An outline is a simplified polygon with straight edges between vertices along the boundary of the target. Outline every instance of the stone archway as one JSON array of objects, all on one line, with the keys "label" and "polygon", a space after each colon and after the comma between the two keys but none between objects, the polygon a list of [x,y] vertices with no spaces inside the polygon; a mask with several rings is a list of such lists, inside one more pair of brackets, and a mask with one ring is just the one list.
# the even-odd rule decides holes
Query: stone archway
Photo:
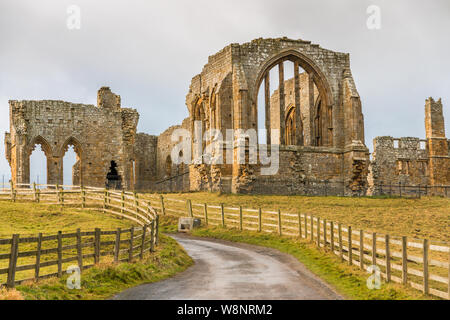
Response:
[{"label": "stone archway", "polygon": [[59,172],[60,179],[60,183],[63,183],[63,179],[64,169],[63,171],[64,156],[68,150],[70,146],[72,146],[76,155],[76,162],[72,168],[72,185],[83,185],[83,174],[84,168],[83,170],[84,165],[83,160],[83,150],[82,145],[79,140],[71,136],[65,140],[61,147],[59,152],[60,164],[60,174]]},{"label": "stone archway", "polygon": [[[300,97],[299,66],[308,74],[309,96],[309,104],[307,107],[314,111],[314,88],[318,90],[319,97],[324,110],[331,110],[331,113],[326,113],[325,116],[333,117],[333,94],[329,82],[318,66],[307,56],[295,50],[289,49],[275,55],[262,63],[257,74],[253,99],[258,110],[258,96],[259,89],[264,81],[264,96],[265,112],[266,116],[265,125],[267,132],[267,143],[272,144],[270,132],[271,127],[270,82],[270,77],[269,73],[272,68],[278,66],[279,76],[279,98],[280,122],[279,126],[280,132],[280,138],[279,143],[285,144],[287,140],[286,135],[286,112],[285,108],[284,75],[284,61],[290,61],[294,63],[294,91],[295,99],[294,103],[295,111],[294,117],[295,127],[302,128]],[[295,145],[303,145],[303,135],[301,130],[296,130],[295,135]],[[314,124],[313,112],[312,111],[308,120],[310,123],[309,127],[311,131],[309,134],[313,138],[314,132],[313,130]],[[333,146],[333,139],[328,139],[328,135],[325,135],[322,145]],[[326,119],[326,123],[330,124],[329,130],[333,130],[332,123],[333,119]],[[312,138],[310,144],[315,145]]]},{"label": "stone archway", "polygon": [[43,184],[53,184],[57,176],[57,168],[58,162],[53,160],[53,151],[51,146],[45,138],[39,135],[34,137],[28,145],[25,152],[24,157],[24,161],[23,168],[24,172],[23,179],[23,183],[30,183],[30,159],[31,155],[35,149],[36,145],[40,145],[41,148],[44,153],[46,158],[47,174],[47,181]]}]

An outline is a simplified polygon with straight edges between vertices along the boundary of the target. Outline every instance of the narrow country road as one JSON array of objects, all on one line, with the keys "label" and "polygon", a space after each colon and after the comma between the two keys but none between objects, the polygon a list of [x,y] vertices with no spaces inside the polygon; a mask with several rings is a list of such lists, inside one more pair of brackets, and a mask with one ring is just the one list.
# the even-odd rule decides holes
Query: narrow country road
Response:
[{"label": "narrow country road", "polygon": [[201,299],[221,299],[225,300],[242,299],[343,299],[327,285],[309,271],[293,257],[273,249],[256,246],[203,238],[197,238],[185,235],[174,235],[173,238],[179,242],[196,263],[187,270],[169,279],[150,284],[141,285],[127,290],[113,297],[114,300],[149,300],[172,299],[192,300]]}]

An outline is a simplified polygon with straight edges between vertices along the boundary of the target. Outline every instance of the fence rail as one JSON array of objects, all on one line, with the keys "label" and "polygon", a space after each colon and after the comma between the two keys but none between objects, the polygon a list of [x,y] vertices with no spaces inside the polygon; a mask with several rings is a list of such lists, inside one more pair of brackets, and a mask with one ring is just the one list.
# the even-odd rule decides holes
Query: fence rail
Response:
[{"label": "fence rail", "polygon": [[154,251],[154,246],[158,244],[158,215],[148,200],[140,199],[137,193],[121,191],[113,191],[99,188],[72,186],[20,184],[12,187],[0,189],[0,200],[43,202],[42,203],[86,208],[116,215],[134,222],[139,226],[128,229],[106,230],[96,229],[92,231],[60,232],[50,235],[39,234],[25,237],[15,234],[8,238],[0,237],[0,284],[11,288],[16,285],[30,280],[34,281],[55,276],[62,276],[64,268],[75,263],[81,271],[93,266],[101,261],[101,257],[110,256],[115,262],[132,261],[138,258],[142,259],[144,253]]},{"label": "fence rail", "polygon": [[223,205],[211,205],[204,203],[195,203],[190,200],[177,199],[167,196],[146,194],[141,196],[151,200],[153,208],[163,215],[189,216],[201,219],[205,225],[219,226],[241,230],[272,233],[306,239],[316,244],[320,248],[325,248],[338,256],[342,261],[350,265],[356,265],[362,270],[373,272],[371,266],[376,266],[380,275],[387,282],[395,282],[410,286],[425,293],[445,299],[450,299],[450,243],[438,241],[394,236],[367,231],[349,226],[345,226],[341,223],[302,213],[292,213],[256,208],[233,207]]}]

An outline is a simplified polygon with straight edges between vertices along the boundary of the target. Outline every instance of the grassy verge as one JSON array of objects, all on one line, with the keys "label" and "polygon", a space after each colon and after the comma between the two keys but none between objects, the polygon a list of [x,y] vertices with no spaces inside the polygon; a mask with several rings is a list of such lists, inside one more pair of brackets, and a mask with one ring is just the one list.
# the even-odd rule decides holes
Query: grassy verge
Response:
[{"label": "grassy verge", "polygon": [[[286,237],[280,237],[276,235],[258,233],[254,232],[233,230],[225,229],[221,227],[202,227],[193,231],[192,235],[245,243],[273,248],[285,253],[292,255],[307,267],[311,271],[336,289],[336,291],[348,299],[379,300],[398,300],[421,299],[431,299],[431,297],[422,295],[419,291],[396,284],[382,282],[381,289],[376,290],[371,290],[367,288],[366,282],[369,275],[365,272],[360,271],[356,266],[349,266],[344,263],[328,249],[318,249],[308,241]],[[175,232],[177,219],[173,217],[164,217],[162,220],[162,230],[166,232]]]},{"label": "grassy verge", "polygon": [[160,243],[155,253],[149,254],[141,261],[137,261],[134,263],[125,263],[115,264],[112,262],[104,262],[84,272],[81,277],[81,289],[68,289],[66,285],[67,276],[45,280],[35,283],[30,283],[18,286],[15,290],[4,290],[0,291],[0,299],[28,299],[51,300],[82,300],[103,299],[107,298],[128,288],[141,284],[154,282],[162,280],[184,270],[191,265],[193,261],[182,248],[172,239],[161,234]]},{"label": "grassy verge", "polygon": [[424,197],[420,199],[394,198],[374,198],[364,197],[360,198],[340,197],[281,196],[267,195],[222,194],[216,193],[196,192],[194,193],[178,193],[163,195],[168,198],[189,199],[194,203],[207,203],[212,205],[223,204],[236,207],[240,205],[246,208],[261,208],[269,210],[280,209],[284,212],[298,212],[310,214],[329,220],[338,222],[371,232],[387,233],[392,235],[431,239],[442,241],[450,241],[450,226],[448,222],[450,218],[450,198]]}]

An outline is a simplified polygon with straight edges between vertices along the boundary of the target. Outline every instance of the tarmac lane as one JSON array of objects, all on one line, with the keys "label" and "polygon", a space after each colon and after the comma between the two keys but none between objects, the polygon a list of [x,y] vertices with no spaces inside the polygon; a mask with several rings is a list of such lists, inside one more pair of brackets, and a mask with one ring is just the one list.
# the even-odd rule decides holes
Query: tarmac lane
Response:
[{"label": "tarmac lane", "polygon": [[142,285],[128,289],[112,297],[113,300],[316,300],[343,299],[330,286],[309,271],[306,267],[293,257],[274,249],[213,239],[194,237],[182,234],[171,235],[187,252],[193,259],[195,264],[183,272],[163,281]]}]

